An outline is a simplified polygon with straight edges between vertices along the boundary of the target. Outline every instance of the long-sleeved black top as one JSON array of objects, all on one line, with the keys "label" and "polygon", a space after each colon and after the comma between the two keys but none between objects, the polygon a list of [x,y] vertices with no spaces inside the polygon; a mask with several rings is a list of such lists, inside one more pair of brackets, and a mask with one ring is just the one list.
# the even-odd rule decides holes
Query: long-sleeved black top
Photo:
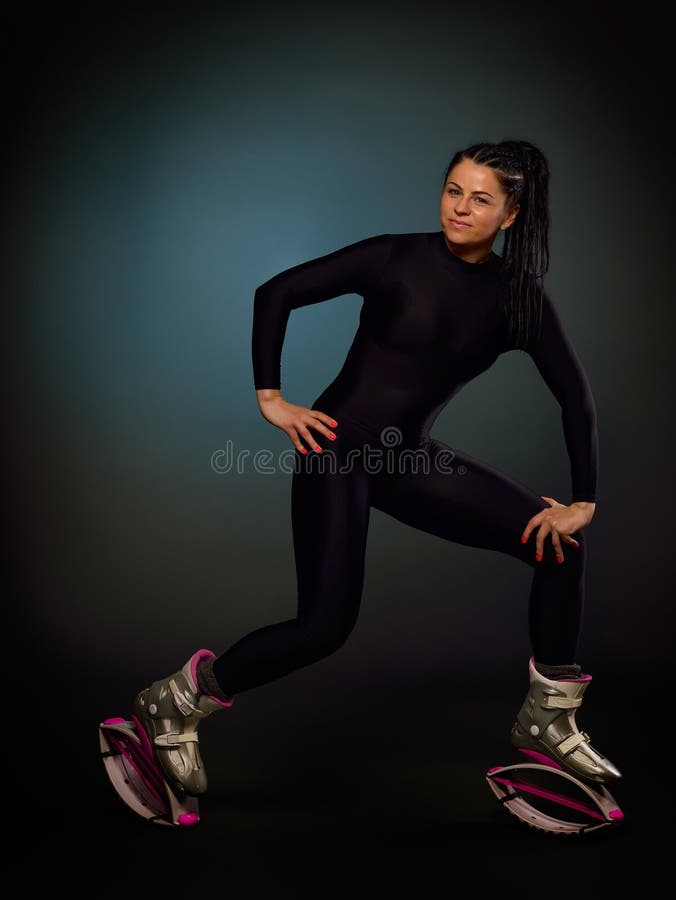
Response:
[{"label": "long-sleeved black top", "polygon": [[[363,296],[358,328],[341,371],[322,394],[322,408],[340,421],[341,412],[378,433],[386,426],[396,426],[413,443],[422,443],[440,412],[465,384],[489,368],[502,353],[515,349],[508,340],[508,322],[497,292],[500,257],[493,252],[484,263],[469,263],[448,249],[442,231],[375,235],[283,271],[256,288],[253,313],[252,352],[255,389],[281,389],[280,369],[283,342],[291,310],[347,294]],[[526,349],[561,408],[563,430],[570,463],[573,501],[597,501],[598,444],[596,411],[588,380],[549,294],[544,289],[540,335]]]}]

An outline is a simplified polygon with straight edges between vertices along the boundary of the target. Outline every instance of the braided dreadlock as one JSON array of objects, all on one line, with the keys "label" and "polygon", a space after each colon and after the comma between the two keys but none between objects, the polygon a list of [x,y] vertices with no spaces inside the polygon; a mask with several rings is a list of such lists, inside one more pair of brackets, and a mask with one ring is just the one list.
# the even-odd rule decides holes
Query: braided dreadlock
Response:
[{"label": "braided dreadlock", "polygon": [[507,209],[518,203],[520,208],[512,226],[505,230],[499,286],[501,300],[509,323],[509,337],[512,347],[524,349],[540,330],[542,279],[549,266],[549,167],[543,152],[532,143],[520,140],[504,140],[498,143],[483,142],[474,144],[456,153],[445,171],[444,184],[453,167],[464,158],[493,168],[503,191],[507,194]]}]

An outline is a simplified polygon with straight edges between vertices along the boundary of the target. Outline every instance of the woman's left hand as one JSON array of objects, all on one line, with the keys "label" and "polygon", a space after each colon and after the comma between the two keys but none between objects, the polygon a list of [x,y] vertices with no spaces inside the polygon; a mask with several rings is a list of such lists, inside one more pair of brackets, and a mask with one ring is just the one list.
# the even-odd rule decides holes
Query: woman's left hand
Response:
[{"label": "woman's left hand", "polygon": [[542,496],[550,504],[550,508],[543,509],[529,520],[521,538],[522,543],[526,543],[532,531],[538,527],[536,539],[536,560],[540,562],[543,557],[545,537],[550,533],[558,562],[562,563],[564,559],[561,543],[563,541],[577,548],[579,544],[571,535],[587,525],[591,520],[595,504],[591,503],[564,505],[550,497]]}]

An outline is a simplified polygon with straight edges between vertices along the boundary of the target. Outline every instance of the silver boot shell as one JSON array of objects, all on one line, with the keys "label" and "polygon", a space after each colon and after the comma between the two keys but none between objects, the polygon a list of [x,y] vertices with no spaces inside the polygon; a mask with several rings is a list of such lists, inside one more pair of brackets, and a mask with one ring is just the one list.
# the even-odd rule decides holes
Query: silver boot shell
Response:
[{"label": "silver boot shell", "polygon": [[209,696],[201,690],[197,677],[197,665],[201,660],[213,658],[214,654],[208,650],[200,650],[195,653],[178,672],[156,681],[137,694],[133,706],[133,712],[147,733],[157,760],[170,784],[189,795],[196,796],[204,793],[207,788],[207,778],[199,747],[197,727],[201,720],[212,713],[233,703],[232,699],[225,702]]},{"label": "silver boot shell", "polygon": [[595,782],[612,782],[622,778],[620,771],[591,745],[589,734],[579,730],[575,721],[575,713],[581,704],[586,690],[592,679],[590,675],[583,675],[578,679],[560,680],[549,679],[537,671],[532,656],[529,663],[530,688],[511,731],[511,743],[516,748],[536,751],[552,759],[573,775]]}]

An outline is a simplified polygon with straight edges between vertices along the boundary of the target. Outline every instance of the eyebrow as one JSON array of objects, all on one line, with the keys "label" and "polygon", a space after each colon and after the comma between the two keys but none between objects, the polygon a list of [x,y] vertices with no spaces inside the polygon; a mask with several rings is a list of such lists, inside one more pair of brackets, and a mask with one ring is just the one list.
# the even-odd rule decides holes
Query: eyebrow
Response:
[{"label": "eyebrow", "polygon": [[[494,195],[493,195],[486,191],[474,191],[471,193],[478,194],[486,194],[494,199],[495,199]],[[462,189],[460,185],[457,182],[450,180],[446,183],[448,184],[453,184]]]}]

